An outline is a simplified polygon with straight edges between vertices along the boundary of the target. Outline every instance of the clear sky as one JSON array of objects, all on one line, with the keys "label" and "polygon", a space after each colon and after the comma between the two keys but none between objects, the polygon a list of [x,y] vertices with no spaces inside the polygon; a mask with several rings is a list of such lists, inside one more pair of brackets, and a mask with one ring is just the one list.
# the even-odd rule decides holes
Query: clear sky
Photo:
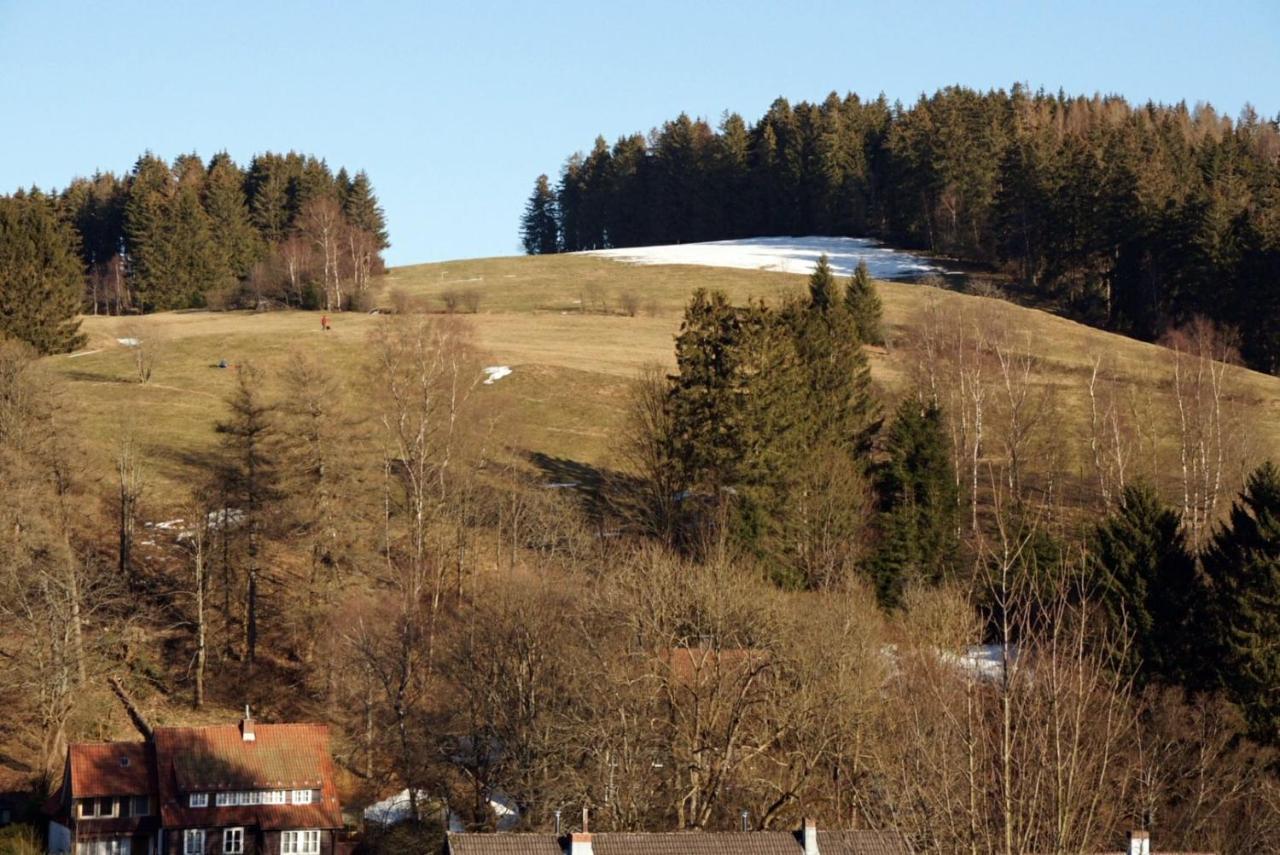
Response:
[{"label": "clear sky", "polygon": [[470,2],[172,2],[0,0],[0,192],[32,184],[49,188],[98,169],[125,172],[145,148],[169,159],[193,149],[206,158],[224,148],[242,163],[261,150],[301,150],[370,174],[389,217],[392,264],[515,253],[519,213],[539,171],[555,175],[565,156],[605,137],[651,128],[683,111],[715,121],[726,108],[754,121],[776,96],[817,101],[833,90],[907,101],[941,86],[1006,87],[1016,81],[1072,93],[1118,93],[1139,101],[1208,101],[1233,117],[1247,101],[1266,117],[1280,114],[1280,1],[1162,0],[1158,2],[787,2],[659,0],[581,4]]}]

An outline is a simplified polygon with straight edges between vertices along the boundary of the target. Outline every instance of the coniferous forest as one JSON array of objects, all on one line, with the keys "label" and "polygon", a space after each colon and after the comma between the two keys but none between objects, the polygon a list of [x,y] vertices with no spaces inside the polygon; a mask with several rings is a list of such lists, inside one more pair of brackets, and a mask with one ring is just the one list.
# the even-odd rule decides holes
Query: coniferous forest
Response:
[{"label": "coniferous forest", "polygon": [[171,309],[288,306],[339,311],[363,299],[372,277],[383,270],[381,252],[389,246],[385,218],[366,172],[331,171],[325,161],[295,152],[257,154],[244,169],[223,151],[205,163],[195,154],[181,155],[171,165],[148,151],[124,177],[108,172],[73,180],[64,190],[46,193],[34,188],[0,198],[0,330],[47,353],[73,348],[79,340],[74,314],[129,314]]},{"label": "coniferous forest", "polygon": [[1243,358],[1252,367],[1272,373],[1280,369],[1280,295],[1270,284],[1280,278],[1280,127],[1246,109],[1234,122],[1206,105],[1131,105],[1119,96],[1072,97],[1015,87],[1006,92],[949,87],[908,106],[832,93],[821,104],[777,99],[753,125],[737,114],[725,114],[717,128],[683,114],[646,135],[632,134],[569,157],[555,186],[540,175],[521,223],[525,249],[537,253],[779,235],[873,236],[894,244],[983,265],[1006,274],[1028,299],[1097,326],[1150,340],[1198,315],[1239,331]]}]

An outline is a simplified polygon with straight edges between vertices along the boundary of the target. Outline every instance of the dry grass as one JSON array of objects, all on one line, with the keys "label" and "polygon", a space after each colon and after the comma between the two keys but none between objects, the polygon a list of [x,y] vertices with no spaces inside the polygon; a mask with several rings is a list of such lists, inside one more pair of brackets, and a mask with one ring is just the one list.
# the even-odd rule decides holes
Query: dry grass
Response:
[{"label": "dry grass", "polygon": [[[493,415],[493,444],[521,456],[536,453],[593,464],[611,463],[627,381],[643,363],[673,364],[673,341],[688,294],[696,287],[724,289],[736,302],[800,291],[805,278],[788,274],[695,267],[644,267],[584,256],[482,259],[398,268],[387,276],[382,301],[442,311],[444,291],[466,287],[479,295],[478,314],[465,316],[488,363],[513,366],[513,375],[477,390],[477,402]],[[351,385],[363,384],[364,347],[379,316],[348,314],[335,317],[331,333],[321,332],[318,314],[285,312],[267,314],[188,312],[160,314],[139,319],[86,318],[90,355],[50,357],[49,365],[63,377],[90,441],[93,462],[105,476],[122,419],[133,418],[153,463],[159,493],[185,489],[201,456],[216,447],[215,425],[233,381],[233,371],[216,368],[220,358],[234,364],[252,360],[272,373],[296,350],[311,351],[332,363]],[[1055,389],[1055,434],[1077,449],[1088,425],[1084,385],[1094,356],[1105,355],[1121,379],[1145,390],[1160,407],[1170,406],[1168,354],[1162,349],[1006,303],[908,284],[880,283],[890,343],[887,353],[872,353],[873,376],[888,398],[904,392],[909,382],[914,346],[932,300],[945,316],[1005,325],[1014,340],[1028,342],[1040,361],[1036,380]],[[1234,393],[1245,409],[1257,456],[1280,456],[1280,379],[1234,368],[1230,373]],[[115,340],[134,331],[157,342],[160,349],[151,383],[138,384],[131,350]],[[623,314],[620,296],[635,293],[641,308],[635,318]],[[1083,466],[1082,460],[1068,458],[1068,466]]]}]

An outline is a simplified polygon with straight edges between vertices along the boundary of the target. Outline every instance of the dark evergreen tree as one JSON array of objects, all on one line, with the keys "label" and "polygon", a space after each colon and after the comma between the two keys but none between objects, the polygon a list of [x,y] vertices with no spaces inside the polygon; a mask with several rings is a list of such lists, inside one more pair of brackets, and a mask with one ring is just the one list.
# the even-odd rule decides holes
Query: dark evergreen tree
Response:
[{"label": "dark evergreen tree", "polygon": [[1212,586],[1212,609],[1209,625],[1218,642],[1216,654],[1222,682],[1232,699],[1242,708],[1256,738],[1267,743],[1280,743],[1280,469],[1268,461],[1250,474],[1238,501],[1233,506],[1227,523],[1217,531],[1203,557],[1203,565]]},{"label": "dark evergreen tree", "polygon": [[884,345],[884,338],[882,326],[882,303],[871,280],[865,261],[860,260],[845,290],[844,305],[852,319],[860,341],[867,344]]},{"label": "dark evergreen tree", "polygon": [[560,247],[556,197],[550,186],[547,176],[543,173],[538,179],[527,204],[522,220],[522,241],[527,254],[552,254],[558,252]]},{"label": "dark evergreen tree", "polygon": [[234,278],[245,279],[262,254],[263,250],[260,236],[250,219],[245,191],[245,174],[224,151],[210,160],[204,187],[204,206],[209,218],[211,234],[220,261]]},{"label": "dark evergreen tree", "polygon": [[1197,611],[1206,594],[1197,576],[1194,559],[1187,549],[1178,513],[1161,502],[1153,487],[1133,484],[1123,491],[1118,509],[1097,526],[1092,560],[1097,574],[1100,597],[1115,630],[1127,632],[1133,641],[1129,666],[1144,682],[1153,679],[1169,682],[1188,682],[1195,668],[1193,646],[1199,627]]},{"label": "dark evergreen tree", "polygon": [[128,201],[125,206],[124,228],[129,257],[130,281],[141,308],[148,310],[177,306],[173,291],[177,261],[170,235],[171,200],[173,193],[173,176],[167,164],[148,152],[137,161],[131,176]]},{"label": "dark evergreen tree", "polygon": [[880,540],[868,566],[881,604],[888,609],[899,605],[905,588],[913,584],[935,584],[945,578],[958,554],[958,493],[942,412],[936,404],[922,404],[913,397],[900,404],[885,438],[886,460],[878,470],[879,518]]},{"label": "dark evergreen tree", "polygon": [[23,341],[45,354],[71,350],[83,342],[76,316],[80,306],[83,278],[75,235],[70,225],[57,217],[52,200],[34,189],[30,194],[0,198],[0,337],[9,337]]},{"label": "dark evergreen tree", "polygon": [[385,214],[376,197],[370,180],[365,170],[359,170],[347,187],[343,200],[343,210],[348,222],[354,227],[364,230],[375,238],[377,248],[382,251],[390,246]]},{"label": "dark evergreen tree", "polygon": [[828,256],[824,253],[819,258],[809,279],[809,310],[825,313],[829,311],[833,304],[836,290],[835,279],[830,269]]}]

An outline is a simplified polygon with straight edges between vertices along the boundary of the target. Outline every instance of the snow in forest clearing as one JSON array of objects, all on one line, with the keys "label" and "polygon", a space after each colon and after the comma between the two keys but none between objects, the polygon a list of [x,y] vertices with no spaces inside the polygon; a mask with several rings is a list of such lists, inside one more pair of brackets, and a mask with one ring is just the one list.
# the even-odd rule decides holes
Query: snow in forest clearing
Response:
[{"label": "snow in forest clearing", "polygon": [[865,260],[872,278],[883,279],[913,278],[928,274],[945,274],[951,272],[935,262],[909,252],[889,248],[872,239],[860,238],[811,236],[807,237],[775,237],[587,251],[581,254],[611,258],[627,263],[645,265],[688,265],[767,270],[799,274],[811,273],[820,255],[827,254],[833,273],[843,276],[851,275],[859,262]]},{"label": "snow in forest clearing", "polygon": [[483,382],[487,385],[492,385],[497,381],[511,374],[513,370],[508,366],[491,366],[483,369],[486,378]]}]

